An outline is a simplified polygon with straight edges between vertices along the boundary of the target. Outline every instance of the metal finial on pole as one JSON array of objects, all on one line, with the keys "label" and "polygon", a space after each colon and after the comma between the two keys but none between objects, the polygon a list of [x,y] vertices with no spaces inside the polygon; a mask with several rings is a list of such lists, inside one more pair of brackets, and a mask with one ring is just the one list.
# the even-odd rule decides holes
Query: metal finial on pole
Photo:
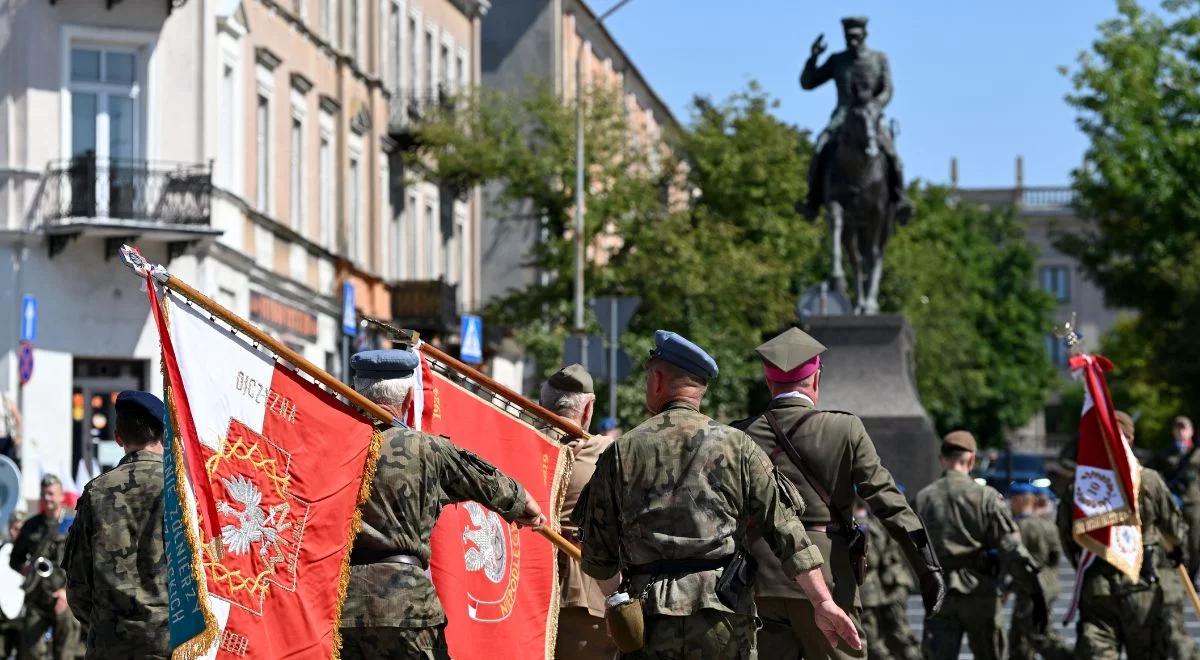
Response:
[{"label": "metal finial on pole", "polygon": [[1076,319],[1076,315],[1073,311],[1069,320],[1054,327],[1053,334],[1059,339],[1064,341],[1069,349],[1074,351],[1083,337],[1079,334]]}]

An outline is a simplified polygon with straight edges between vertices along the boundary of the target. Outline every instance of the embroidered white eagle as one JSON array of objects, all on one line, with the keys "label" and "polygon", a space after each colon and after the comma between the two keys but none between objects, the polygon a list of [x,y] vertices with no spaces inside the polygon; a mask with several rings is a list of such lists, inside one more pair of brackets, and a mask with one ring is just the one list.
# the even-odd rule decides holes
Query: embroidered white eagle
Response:
[{"label": "embroidered white eagle", "polygon": [[463,540],[472,543],[474,547],[468,548],[464,557],[467,570],[473,572],[482,570],[485,576],[493,583],[500,583],[506,573],[506,534],[507,526],[499,516],[475,502],[468,502],[464,505],[471,519],[471,525],[463,530]]},{"label": "embroidered white eagle", "polygon": [[289,508],[285,502],[266,509],[261,506],[263,495],[256,485],[243,475],[220,479],[229,497],[243,506],[241,510],[236,509],[225,500],[219,500],[216,506],[218,513],[234,517],[238,525],[229,524],[222,527],[222,542],[229,553],[239,555],[249,552],[254,544],[258,544],[257,550],[261,558],[273,564],[284,559],[280,544],[285,541],[280,535],[291,527],[291,523],[280,524],[286,515]]}]

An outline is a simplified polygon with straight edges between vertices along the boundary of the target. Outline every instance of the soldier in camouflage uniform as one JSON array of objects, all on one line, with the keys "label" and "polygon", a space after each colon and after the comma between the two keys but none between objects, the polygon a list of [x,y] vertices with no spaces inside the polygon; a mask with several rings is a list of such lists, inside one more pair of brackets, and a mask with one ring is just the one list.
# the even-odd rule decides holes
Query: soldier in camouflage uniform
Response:
[{"label": "soldier in camouflage uniform", "polygon": [[[603,618],[605,596],[616,588],[615,580],[602,584],[583,574],[579,565],[564,553],[559,553],[560,604],[555,657],[564,660],[610,660],[617,649],[606,630]],[[545,408],[575,423],[586,432],[591,421],[595,399],[593,378],[581,364],[571,364],[552,374],[541,388],[539,403]],[[598,458],[612,442],[612,438],[585,434],[584,437],[572,439],[568,446],[573,456],[573,464],[559,516],[562,534],[574,542],[578,542],[578,528],[569,521],[583,490],[593,475]]]},{"label": "soldier in camouflage uniform", "polygon": [[79,646],[79,624],[69,610],[65,573],[59,566],[66,543],[67,531],[75,515],[64,508],[61,482],[55,475],[46,474],[41,481],[41,513],[33,516],[24,523],[14,545],[10,560],[10,567],[25,576],[25,601],[17,659],[40,657],[43,637],[52,630],[50,656],[57,660],[75,657]]},{"label": "soldier in camouflage uniform", "polygon": [[[1096,557],[1086,572],[1080,589],[1075,657],[1086,660],[1118,658],[1123,650],[1128,658],[1168,658],[1174,660],[1192,658],[1194,641],[1188,640],[1183,628],[1183,596],[1174,567],[1184,562],[1182,543],[1187,534],[1186,523],[1160,474],[1151,468],[1141,468],[1138,508],[1144,546],[1143,564],[1140,579],[1135,583],[1108,562]],[[1072,534],[1072,518],[1073,486],[1059,505],[1058,530],[1062,544],[1073,564],[1077,564],[1081,551]],[[1126,440],[1132,444],[1134,438],[1134,425],[1131,417],[1123,412],[1117,412],[1118,423]]]},{"label": "soldier in camouflage uniform", "polygon": [[696,345],[674,333],[659,330],[646,369],[646,405],[655,415],[615,441],[602,456],[572,520],[581,527],[584,572],[602,581],[622,572],[628,594],[642,599],[645,623],[645,647],[623,658],[723,659],[756,657],[755,610],[750,578],[725,592],[724,601],[716,592],[716,584],[747,543],[747,529],[753,526],[778,559],[787,578],[796,582],[814,605],[808,622],[834,646],[842,643],[859,650],[862,644],[850,618],[834,602],[819,571],[823,560],[799,521],[805,504],[796,490],[745,433],[718,423],[698,411],[709,380],[718,375],[716,362]]},{"label": "soldier in camouflage uniform", "polygon": [[[342,657],[347,660],[362,658],[428,659],[449,658],[444,635],[445,616],[427,571],[430,552],[429,539],[441,509],[448,504],[472,500],[496,512],[507,521],[536,526],[546,522],[540,509],[520,484],[477,456],[446,441],[408,428],[390,427],[385,432],[369,499],[362,507],[362,525],[353,545],[351,575],[341,619]],[[412,386],[411,377],[419,362],[415,352],[401,350],[375,350],[353,355],[354,389],[400,418]]]},{"label": "soldier in camouflage uniform", "polygon": [[77,619],[86,627],[86,658],[168,658],[166,568],[162,531],[163,515],[163,402],[147,392],[127,391],[117,395],[115,439],[126,453],[116,467],[88,483],[78,504],[76,519],[70,531],[63,565],[67,575],[67,598]]},{"label": "soldier in camouflage uniform", "polygon": [[[816,409],[820,393],[822,344],[797,328],[791,328],[756,348],[773,398],[764,413],[732,424],[746,432],[771,458],[775,467],[795,485],[807,505],[800,518],[826,562],[822,567],[823,577],[837,604],[858,622],[860,604],[852,554],[862,555],[852,518],[856,495],[862,498],[917,572],[926,609],[936,611],[945,592],[944,581],[924,529],[879,458],[861,420],[853,414]],[[866,657],[861,653],[829,648],[820,634],[809,625],[811,606],[802,593],[786,580],[779,563],[763,543],[757,541],[751,546],[761,568],[755,585],[756,601],[763,624],[757,637],[765,658]]]},{"label": "soldier in camouflage uniform", "polygon": [[1034,607],[1027,624],[1044,631],[1048,624],[1048,611],[1038,576],[1038,565],[1023,546],[1017,526],[1001,495],[994,489],[976,483],[969,475],[975,464],[976,441],[968,431],[955,431],[944,436],[940,460],[944,470],[942,477],[919,492],[916,498],[916,509],[925,522],[930,538],[947,575],[948,593],[941,613],[925,619],[923,642],[925,656],[934,660],[948,660],[959,656],[964,632],[974,657],[980,660],[999,660],[1005,657],[1005,633],[1001,618],[1000,582],[1003,575],[1011,575],[1015,589],[1027,593]]},{"label": "soldier in camouflage uniform", "polygon": [[1187,417],[1180,416],[1173,419],[1173,442],[1171,446],[1156,455],[1149,465],[1160,473],[1182,510],[1189,533],[1185,545],[1185,553],[1188,558],[1188,571],[1194,581],[1200,574],[1200,451],[1195,443],[1193,422]]},{"label": "soldier in camouflage uniform", "polygon": [[[1027,483],[1016,483],[1009,488],[1009,502],[1021,536],[1022,543],[1039,566],[1039,580],[1043,590],[1046,607],[1051,609],[1059,591],[1057,568],[1063,551],[1053,519],[1038,513],[1039,498],[1046,499],[1035,486]],[[1034,605],[1028,594],[1019,590],[1015,596],[1010,629],[1010,660],[1031,660],[1036,656],[1049,660],[1067,659],[1071,656],[1070,650],[1053,624],[1040,633],[1028,624],[1033,618]]]},{"label": "soldier in camouflage uniform", "polygon": [[855,514],[859,524],[868,530],[866,578],[858,590],[862,606],[861,621],[867,642],[868,656],[874,660],[921,660],[920,642],[909,625],[906,607],[908,595],[916,586],[916,582],[900,548],[876,518],[870,515],[865,503],[861,502]]}]

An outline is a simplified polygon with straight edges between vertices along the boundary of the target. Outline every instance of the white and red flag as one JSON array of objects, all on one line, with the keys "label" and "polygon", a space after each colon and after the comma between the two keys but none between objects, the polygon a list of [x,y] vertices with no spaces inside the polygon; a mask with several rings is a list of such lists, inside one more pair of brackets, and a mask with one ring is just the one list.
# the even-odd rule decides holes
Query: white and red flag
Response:
[{"label": "white and red flag", "polygon": [[168,287],[159,292],[148,276],[148,293],[161,338],[168,416],[164,498],[171,648],[174,658],[328,658],[338,656],[340,610],[348,579],[349,553],[358,525],[358,505],[365,498],[380,439],[363,416],[244,337],[195,307]]},{"label": "white and red flag", "polygon": [[1079,562],[1080,576],[1095,558],[1108,562],[1135,582],[1139,579],[1143,555],[1143,545],[1137,506],[1141,467],[1117,424],[1116,413],[1103,372],[1112,370],[1112,363],[1099,355],[1078,354],[1071,357],[1069,365],[1084,385],[1084,403],[1080,422],[1077,460],[1072,507],[1072,531],[1074,539],[1085,551]]},{"label": "white and red flag", "polygon": [[[451,658],[554,658],[559,597],[555,546],[536,536],[533,530],[510,524],[477,503],[469,502],[444,508],[431,537],[430,574],[447,616],[446,636]],[[410,424],[432,434],[447,436],[454,444],[474,452],[520,482],[552,520],[557,520],[564,485],[571,465],[570,451],[526,422],[481,398],[491,395],[468,380],[449,378],[431,369],[428,357],[422,353],[413,408],[409,411]],[[519,408],[523,401],[509,401]]]}]

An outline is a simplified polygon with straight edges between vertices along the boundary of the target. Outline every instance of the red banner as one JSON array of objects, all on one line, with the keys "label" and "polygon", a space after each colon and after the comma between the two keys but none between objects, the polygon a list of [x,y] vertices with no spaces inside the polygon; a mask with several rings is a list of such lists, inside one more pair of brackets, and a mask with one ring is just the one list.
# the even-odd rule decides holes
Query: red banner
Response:
[{"label": "red banner", "polygon": [[1081,417],[1073,502],[1073,536],[1082,548],[1116,567],[1136,582],[1141,568],[1143,549],[1137,505],[1141,468],[1116,420],[1116,411],[1111,399],[1104,374],[1113,368],[1112,363],[1100,356],[1081,354],[1071,357],[1071,367],[1085,383],[1085,399]]},{"label": "red banner", "polygon": [[[446,636],[452,658],[552,658],[558,606],[557,549],[534,531],[504,522],[499,516],[476,503],[470,502],[444,508],[431,538],[431,575],[448,620]],[[521,483],[533,495],[550,520],[556,520],[568,452],[531,426],[497,408],[431,369],[422,355],[421,384],[414,420],[424,432],[448,437],[455,444],[481,456]]]}]

